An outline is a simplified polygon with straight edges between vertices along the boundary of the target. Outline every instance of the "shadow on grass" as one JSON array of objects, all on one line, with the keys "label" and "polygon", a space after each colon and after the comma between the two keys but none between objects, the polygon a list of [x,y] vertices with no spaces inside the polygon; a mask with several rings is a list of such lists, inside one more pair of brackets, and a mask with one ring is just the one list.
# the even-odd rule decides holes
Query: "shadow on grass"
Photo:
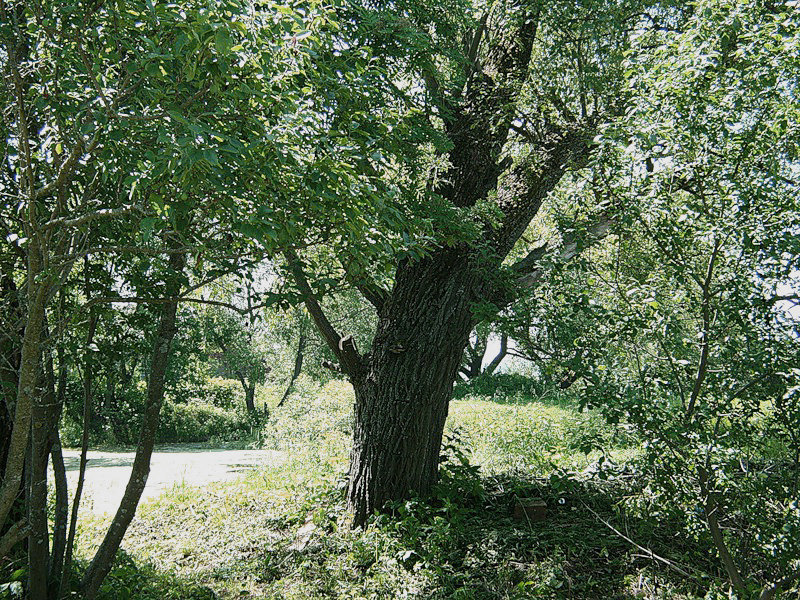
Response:
[{"label": "shadow on grass", "polygon": [[[131,467],[133,463],[133,456],[120,455],[119,457],[115,457],[89,458],[87,464],[87,468],[116,467]],[[80,457],[74,456],[64,456],[64,464],[66,471],[78,471],[80,464]]]},{"label": "shadow on grass", "polygon": [[[237,452],[246,451],[255,454],[266,454],[262,451],[247,448],[245,443],[227,443],[214,445],[205,443],[155,445],[154,454],[199,454]],[[110,467],[132,467],[136,448],[120,447],[110,447],[99,450],[106,456],[89,456],[88,463],[89,468]],[[64,457],[64,463],[67,471],[79,470],[80,456],[70,453]],[[94,448],[91,452],[98,452]]]},{"label": "shadow on grass", "polygon": [[[273,548],[259,576],[281,588],[281,582],[302,581],[303,588],[316,590],[314,597],[395,597],[490,600],[534,598],[584,599],[685,598],[704,597],[708,580],[685,578],[643,551],[645,547],[695,573],[715,573],[708,547],[682,546],[675,528],[664,522],[629,519],[616,508],[626,491],[626,485],[574,481],[554,488],[553,482],[530,481],[512,477],[481,479],[447,475],[432,502],[412,500],[392,506],[392,514],[376,516],[366,532],[344,532],[333,526],[324,534],[326,508],[322,507],[305,522],[319,524],[318,534],[301,552],[295,547]],[[513,519],[515,499],[536,497],[547,502],[547,516],[539,521]],[[639,548],[610,529],[603,520],[639,543]]]},{"label": "shadow on grass", "polygon": [[[249,598],[348,598],[462,600],[518,600],[531,598],[607,600],[702,598],[714,582],[722,586],[723,579],[712,561],[709,544],[688,541],[679,524],[664,517],[645,519],[629,517],[620,507],[625,496],[640,493],[632,479],[624,477],[611,481],[558,478],[535,479],[521,475],[481,477],[476,467],[451,463],[442,469],[442,481],[431,500],[414,499],[389,505],[387,514],[375,515],[365,530],[351,530],[347,524],[341,490],[331,485],[305,492],[270,515],[247,512],[240,496],[219,497],[219,506],[236,506],[211,532],[207,515],[214,510],[193,498],[184,500],[187,506],[173,514],[158,511],[157,535],[150,524],[145,528],[153,545],[172,528],[197,529],[199,547],[214,546],[213,553],[179,574],[180,558],[162,562],[160,571],[122,554],[104,589],[103,599],[160,600],[183,598],[190,600]],[[517,498],[540,498],[548,507],[543,521],[514,520],[514,508]],[[649,549],[689,572],[706,574],[703,579],[680,575],[642,549]],[[255,519],[263,523],[254,534],[236,531],[232,519]],[[609,524],[637,543],[638,547],[610,529]]]},{"label": "shadow on grass", "polygon": [[[218,597],[212,589],[188,578],[171,573],[160,572],[148,564],[139,564],[125,550],[118,550],[114,566],[102,585],[97,597],[98,600],[217,600]],[[78,589],[80,578],[88,565],[85,561],[80,561],[76,566],[72,581],[73,589]]]}]

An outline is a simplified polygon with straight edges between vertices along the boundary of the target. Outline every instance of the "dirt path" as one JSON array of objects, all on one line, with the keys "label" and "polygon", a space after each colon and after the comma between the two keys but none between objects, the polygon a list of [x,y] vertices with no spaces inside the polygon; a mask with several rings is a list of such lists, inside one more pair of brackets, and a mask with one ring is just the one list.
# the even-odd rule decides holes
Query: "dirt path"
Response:
[{"label": "dirt path", "polygon": [[[184,484],[200,486],[215,482],[236,479],[242,472],[267,464],[275,464],[284,460],[285,456],[283,452],[266,450],[239,450],[220,448],[211,448],[198,444],[174,444],[157,447],[152,456],[150,472],[142,499],[154,497],[176,484]],[[90,511],[96,514],[115,513],[129,478],[134,457],[134,452],[89,451],[83,499],[81,503],[82,511]],[[80,452],[76,450],[64,450],[64,457],[70,489],[74,489],[78,473]]]}]

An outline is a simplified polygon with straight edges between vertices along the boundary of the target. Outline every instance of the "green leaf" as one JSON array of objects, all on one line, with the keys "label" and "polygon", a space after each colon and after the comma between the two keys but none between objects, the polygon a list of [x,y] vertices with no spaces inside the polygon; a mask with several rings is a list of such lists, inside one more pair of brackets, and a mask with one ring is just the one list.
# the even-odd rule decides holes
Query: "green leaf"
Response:
[{"label": "green leaf", "polygon": [[232,40],[229,33],[227,29],[220,27],[215,32],[215,44],[219,53],[223,54],[227,54],[230,52],[232,45]]},{"label": "green leaf", "polygon": [[154,228],[156,222],[156,218],[150,217],[145,217],[140,222],[140,232],[142,236],[143,241],[147,242],[151,239]]}]

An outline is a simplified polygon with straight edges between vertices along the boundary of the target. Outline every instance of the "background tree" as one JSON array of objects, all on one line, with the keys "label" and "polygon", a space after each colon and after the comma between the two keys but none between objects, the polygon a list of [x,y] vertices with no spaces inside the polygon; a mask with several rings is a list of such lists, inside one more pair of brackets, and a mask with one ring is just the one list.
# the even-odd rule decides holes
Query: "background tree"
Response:
[{"label": "background tree", "polygon": [[[295,115],[296,82],[285,75],[309,57],[304,48],[285,44],[285,33],[324,26],[325,16],[312,12],[299,19],[291,10],[259,20],[242,3],[226,2],[210,8],[201,3],[107,5],[99,1],[82,6],[23,1],[0,4],[2,136],[5,142],[0,184],[3,233],[3,284],[4,340],[4,459],[0,492],[0,554],[5,554],[28,535],[29,596],[35,600],[59,597],[64,573],[47,565],[57,557],[49,551],[46,504],[48,450],[57,443],[58,402],[53,402],[55,375],[78,364],[89,374],[97,363],[92,356],[92,334],[82,343],[56,343],[88,315],[90,331],[102,323],[89,308],[103,304],[153,304],[158,326],[151,333],[147,397],[133,473],[121,505],[104,540],[83,578],[82,593],[89,599],[96,594],[136,508],[146,477],[163,397],[170,346],[177,327],[177,302],[189,299],[199,286],[262,258],[270,235],[257,245],[242,234],[256,205],[243,173],[258,162],[259,174],[284,164],[286,135],[295,132],[282,115]],[[88,268],[89,286],[72,287],[74,269],[85,257],[115,266],[98,281]],[[72,299],[72,314],[58,313],[54,300],[63,289]],[[53,348],[77,348],[76,356],[55,353],[65,361],[50,369]],[[90,409],[93,382],[85,377],[87,405]],[[57,531],[64,531],[65,511],[58,511]],[[281,140],[267,134],[280,121]],[[23,468],[30,474],[22,487]],[[33,451],[26,460],[28,441]]]},{"label": "background tree", "polygon": [[[569,203],[583,196],[590,204],[598,193],[624,208],[619,237],[586,262],[571,299],[573,322],[584,323],[583,334],[568,336],[583,353],[584,402],[601,407],[610,421],[632,423],[646,441],[644,464],[657,504],[681,512],[688,530],[710,537],[729,581],[738,594],[771,598],[790,588],[799,575],[793,562],[799,553],[793,533],[800,523],[794,499],[796,452],[786,428],[795,429],[798,352],[796,275],[798,218],[797,135],[793,123],[798,110],[796,99],[782,83],[797,79],[798,12],[791,6],[771,7],[755,3],[700,3],[681,31],[670,32],[653,52],[648,41],[638,40],[627,64],[634,107],[616,129],[607,130],[592,176],[594,189],[576,182]],[[745,573],[742,557],[761,553],[770,571]],[[541,307],[539,318],[557,330],[560,312]],[[776,434],[789,442],[778,452],[771,448]],[[762,507],[758,515],[744,516],[754,504]]]}]

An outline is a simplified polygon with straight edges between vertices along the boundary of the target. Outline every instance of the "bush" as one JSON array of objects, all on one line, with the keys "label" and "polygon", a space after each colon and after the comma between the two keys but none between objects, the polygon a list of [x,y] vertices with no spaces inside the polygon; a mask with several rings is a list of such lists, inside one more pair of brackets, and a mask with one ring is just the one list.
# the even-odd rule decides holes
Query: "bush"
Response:
[{"label": "bush", "polygon": [[254,424],[244,408],[240,408],[236,410],[226,410],[214,405],[197,401],[181,404],[166,400],[162,408],[161,420],[156,440],[161,443],[224,441],[241,440],[251,435]]},{"label": "bush", "polygon": [[201,391],[203,400],[207,403],[223,409],[232,409],[244,406],[244,392],[240,383],[234,380],[215,377],[209,379],[203,387]]},{"label": "bush", "polygon": [[454,399],[459,399],[469,396],[488,396],[497,401],[512,401],[523,402],[528,401],[544,392],[543,386],[536,380],[520,374],[503,373],[494,375],[481,375],[465,382],[457,383],[454,390]]},{"label": "bush", "polygon": [[[252,435],[256,424],[246,410],[242,389],[237,381],[212,377],[199,387],[182,387],[168,391],[163,403],[157,441],[161,443],[206,442],[216,440],[229,441],[245,439]],[[141,421],[145,406],[146,384],[140,380],[134,385],[117,391],[111,406],[105,397],[98,395],[92,417],[90,444],[112,444],[132,445],[137,443]],[[82,391],[76,384],[68,388],[68,400],[61,427],[62,443],[67,447],[80,445],[82,432]]]}]

